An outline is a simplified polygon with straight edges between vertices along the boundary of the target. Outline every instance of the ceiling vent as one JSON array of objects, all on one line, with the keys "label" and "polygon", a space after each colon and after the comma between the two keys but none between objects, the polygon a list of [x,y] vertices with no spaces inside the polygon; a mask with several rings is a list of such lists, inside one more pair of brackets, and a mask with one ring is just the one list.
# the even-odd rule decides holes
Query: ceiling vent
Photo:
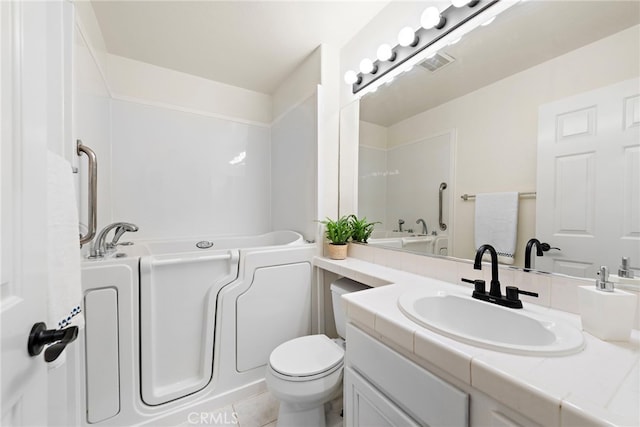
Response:
[{"label": "ceiling vent", "polygon": [[435,72],[449,64],[455,61],[455,58],[445,53],[436,53],[433,57],[426,60],[419,64],[419,65],[430,72]]}]

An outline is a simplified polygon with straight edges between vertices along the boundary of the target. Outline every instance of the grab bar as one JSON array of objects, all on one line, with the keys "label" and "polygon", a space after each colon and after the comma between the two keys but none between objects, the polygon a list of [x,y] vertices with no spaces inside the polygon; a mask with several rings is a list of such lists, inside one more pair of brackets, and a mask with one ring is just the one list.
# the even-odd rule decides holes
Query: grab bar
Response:
[{"label": "grab bar", "polygon": [[439,227],[441,231],[445,231],[447,229],[447,225],[443,222],[443,191],[447,188],[447,184],[444,182],[442,182],[439,187]]},{"label": "grab bar", "polygon": [[180,264],[186,262],[200,262],[221,260],[225,260],[229,259],[232,262],[237,262],[239,255],[236,251],[232,251],[224,254],[220,254],[209,256],[201,256],[194,258],[179,258],[157,259],[150,259],[150,266],[171,265]]},{"label": "grab bar", "polygon": [[80,232],[80,244],[81,246],[91,241],[94,237],[96,233],[97,221],[97,158],[94,151],[82,144],[82,140],[77,140],[77,154],[79,157],[83,153],[87,156],[88,160],[88,227],[87,234],[83,236]]}]

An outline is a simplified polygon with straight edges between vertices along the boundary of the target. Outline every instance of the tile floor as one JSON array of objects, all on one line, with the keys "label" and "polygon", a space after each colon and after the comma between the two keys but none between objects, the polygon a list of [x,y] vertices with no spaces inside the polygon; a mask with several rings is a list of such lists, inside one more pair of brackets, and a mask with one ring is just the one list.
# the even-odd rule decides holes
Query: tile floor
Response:
[{"label": "tile floor", "polygon": [[[209,426],[228,426],[232,425],[238,427],[276,427],[279,404],[277,400],[270,392],[266,392],[259,394],[223,407],[211,412],[208,416],[207,421],[203,420],[202,424]],[[343,427],[343,421],[341,414],[343,404],[342,400],[342,395],[326,404],[326,413],[327,427]],[[188,424],[192,426],[198,424]]]}]

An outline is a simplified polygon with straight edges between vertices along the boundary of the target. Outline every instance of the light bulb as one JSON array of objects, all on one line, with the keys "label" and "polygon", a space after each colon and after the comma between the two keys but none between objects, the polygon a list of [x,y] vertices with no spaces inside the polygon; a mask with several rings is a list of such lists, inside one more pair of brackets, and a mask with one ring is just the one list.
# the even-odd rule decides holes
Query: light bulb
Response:
[{"label": "light bulb", "polygon": [[451,2],[454,7],[458,8],[463,7],[469,3],[470,3],[471,0],[452,0]]},{"label": "light bulb", "polygon": [[443,27],[446,21],[444,17],[442,17],[437,7],[432,6],[425,9],[421,16],[421,26],[426,29],[438,28],[439,29]]},{"label": "light bulb", "polygon": [[375,66],[371,60],[367,58],[365,58],[360,62],[360,66],[359,66],[361,73],[366,74],[370,73],[374,74],[377,70],[377,66]]},{"label": "light bulb", "polygon": [[414,46],[418,43],[418,38],[414,31],[411,27],[405,27],[400,30],[398,37],[398,41],[400,45],[404,47],[410,46]]},{"label": "light bulb", "polygon": [[350,70],[345,73],[344,78],[345,82],[350,85],[357,83],[360,80],[355,71],[351,70]]},{"label": "light bulb", "polygon": [[377,51],[377,59],[381,61],[389,61],[387,60],[393,61],[395,58],[395,53],[392,49],[390,45],[386,44],[381,44],[383,45],[380,45]]}]

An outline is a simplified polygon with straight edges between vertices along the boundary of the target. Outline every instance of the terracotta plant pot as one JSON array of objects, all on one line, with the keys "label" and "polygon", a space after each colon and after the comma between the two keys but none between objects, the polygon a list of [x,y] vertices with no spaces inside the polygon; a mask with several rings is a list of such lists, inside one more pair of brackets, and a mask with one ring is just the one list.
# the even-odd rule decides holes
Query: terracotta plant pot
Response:
[{"label": "terracotta plant pot", "polygon": [[337,244],[329,243],[327,246],[327,253],[329,258],[336,260],[342,260],[347,257],[347,253],[348,245],[346,244]]}]

